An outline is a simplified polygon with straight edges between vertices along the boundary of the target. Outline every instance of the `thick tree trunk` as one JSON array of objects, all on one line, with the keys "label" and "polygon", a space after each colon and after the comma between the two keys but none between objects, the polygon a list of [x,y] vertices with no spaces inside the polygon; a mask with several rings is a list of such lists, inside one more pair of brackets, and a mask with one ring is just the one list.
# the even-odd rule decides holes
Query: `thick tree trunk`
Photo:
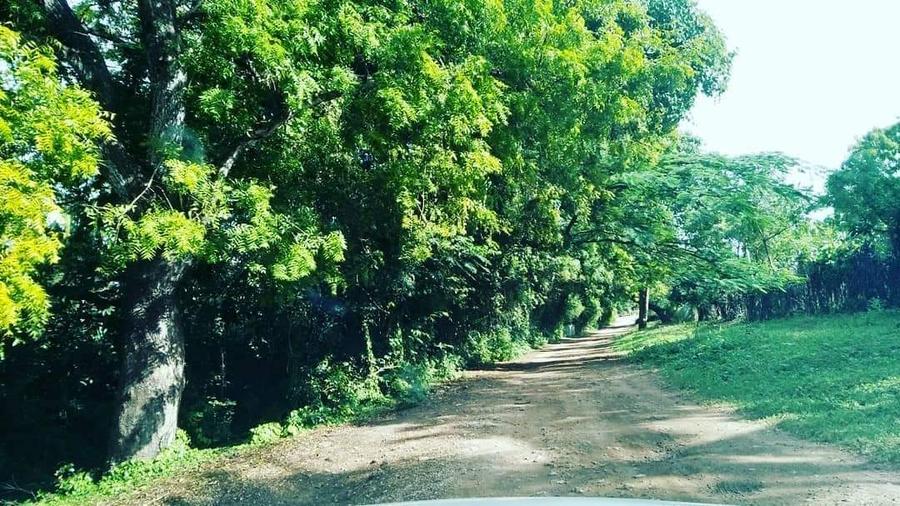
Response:
[{"label": "thick tree trunk", "polygon": [[[187,262],[170,262],[158,258],[152,261],[138,262],[126,271],[123,315],[125,322],[122,336],[124,344],[119,407],[111,439],[110,459],[113,463],[133,459],[152,458],[173,442],[176,433],[178,413],[184,381],[184,342],[178,315],[175,292],[187,266]],[[150,110],[147,158],[154,173],[165,174],[165,160],[180,157],[185,117],[184,92],[186,76],[179,61],[182,43],[179,32],[176,13],[181,0],[138,0],[141,39],[147,58],[150,98]]]},{"label": "thick tree trunk", "polygon": [[138,9],[142,42],[145,48],[150,86],[150,123],[148,147],[149,161],[154,170],[164,174],[165,169],[164,164],[167,159],[177,158],[181,155],[185,116],[184,94],[187,78],[180,60],[182,46],[176,14],[179,4],[187,3],[182,0],[138,0]]},{"label": "thick tree trunk", "polygon": [[[112,436],[110,460],[114,462],[154,456],[174,440],[178,407],[183,386],[184,352],[174,293],[186,267],[186,263],[157,260],[133,264],[123,276],[125,293],[122,307],[123,325],[123,363],[121,371],[121,399]],[[138,30],[146,59],[150,106],[146,153],[136,153],[114,140],[106,144],[104,152],[111,186],[121,202],[132,202],[136,191],[161,179],[165,172],[165,161],[181,155],[185,116],[184,91],[187,80],[180,59],[183,47],[179,31],[178,12],[194,4],[188,0],[137,0]],[[61,44],[61,53],[83,86],[93,91],[105,109],[117,115],[119,106],[131,106],[129,98],[118,92],[102,50],[94,41],[66,0],[37,0],[36,4],[45,15],[47,29]]]},{"label": "thick tree trunk", "polygon": [[120,396],[110,449],[110,461],[116,463],[135,458],[152,458],[173,442],[176,433],[178,412],[184,381],[184,345],[178,313],[175,292],[187,266],[184,262],[173,263],[160,260],[140,262],[128,268],[123,305],[124,326],[122,330],[123,344],[120,377]]},{"label": "thick tree trunk", "polygon": [[649,288],[642,288],[639,293],[638,302],[639,308],[639,313],[637,323],[639,329],[645,329],[647,328],[649,312]]}]

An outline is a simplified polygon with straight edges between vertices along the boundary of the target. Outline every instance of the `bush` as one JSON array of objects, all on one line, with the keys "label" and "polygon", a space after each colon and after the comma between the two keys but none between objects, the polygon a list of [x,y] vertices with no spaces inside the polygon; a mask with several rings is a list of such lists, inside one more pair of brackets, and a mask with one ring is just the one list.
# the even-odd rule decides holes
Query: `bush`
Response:
[{"label": "bush", "polygon": [[236,402],[229,400],[220,400],[210,396],[196,409],[191,412],[187,417],[185,428],[192,440],[196,442],[199,447],[209,447],[225,443],[233,439],[231,426],[236,406]]},{"label": "bush", "polygon": [[257,426],[250,429],[250,438],[249,442],[252,444],[262,444],[272,442],[284,437],[284,430],[281,424],[277,422],[269,422]]},{"label": "bush", "polygon": [[88,472],[76,470],[74,464],[66,464],[58,469],[54,474],[56,481],[56,490],[61,494],[80,497],[89,494],[93,489],[94,485],[94,481],[92,477]]},{"label": "bush", "polygon": [[512,334],[508,328],[496,328],[486,332],[474,331],[469,334],[464,350],[464,355],[468,364],[473,365],[482,365],[509,360],[529,349],[529,343],[514,339]]},{"label": "bush", "polygon": [[[302,402],[306,406],[302,409],[308,411],[311,420],[319,418],[323,413],[329,413],[345,415],[351,415],[359,405],[367,402],[380,400],[382,395],[375,378],[355,367],[349,362],[333,363],[330,358],[326,358],[310,371],[303,382],[304,388]],[[328,420],[319,420],[305,425],[316,425]]]},{"label": "bush", "polygon": [[597,327],[598,323],[603,313],[603,309],[600,301],[595,298],[587,298],[584,309],[576,320],[575,325],[577,334],[580,334],[586,331]]},{"label": "bush", "polygon": [[570,294],[566,297],[562,319],[562,323],[567,324],[574,324],[582,314],[586,308],[581,299],[577,294]]},{"label": "bush", "polygon": [[77,470],[74,465],[69,464],[60,468],[55,474],[57,481],[56,493],[38,493],[35,498],[36,502],[42,504],[80,504],[101,502],[99,498],[116,496],[133,490],[137,487],[150,482],[158,478],[192,470],[215,455],[212,450],[199,450],[190,448],[190,440],[186,432],[179,430],[172,445],[161,452],[156,458],[149,460],[134,460],[115,465],[102,478],[95,480],[88,472]]},{"label": "bush", "polygon": [[384,382],[387,395],[396,400],[399,405],[404,406],[412,405],[424,400],[433,384],[450,379],[456,376],[461,368],[462,361],[457,355],[446,354],[438,359],[430,359],[420,364],[402,363],[389,370],[385,375]]},{"label": "bush", "polygon": [[683,304],[676,309],[673,314],[673,323],[679,323],[694,322],[698,320],[698,315],[695,307],[689,304]]},{"label": "bush", "polygon": [[615,308],[610,306],[605,308],[604,309],[598,322],[599,326],[604,327],[611,325],[618,318],[617,312]]},{"label": "bush", "polygon": [[885,310],[885,305],[883,301],[879,298],[875,297],[867,301],[867,310],[870,312],[877,312]]},{"label": "bush", "polygon": [[527,339],[527,343],[530,348],[535,349],[539,348],[547,344],[550,340],[549,336],[541,332],[537,329],[533,329],[529,333]]}]

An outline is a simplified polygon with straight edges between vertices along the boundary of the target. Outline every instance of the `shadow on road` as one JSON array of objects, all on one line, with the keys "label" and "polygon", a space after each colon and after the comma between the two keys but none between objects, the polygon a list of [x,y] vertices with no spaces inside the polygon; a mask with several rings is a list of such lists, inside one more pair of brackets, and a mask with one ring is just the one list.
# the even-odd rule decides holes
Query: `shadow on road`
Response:
[{"label": "shadow on road", "polygon": [[164,500],[165,504],[343,504],[457,497],[569,495],[636,497],[728,503],[776,504],[819,503],[889,504],[900,499],[900,474],[876,470],[859,460],[832,449],[798,441],[760,423],[739,420],[726,410],[695,405],[662,388],[654,374],[626,364],[609,346],[614,338],[633,328],[622,321],[614,327],[546,347],[520,360],[469,373],[466,378],[441,390],[424,403],[365,425],[319,430],[205,473],[200,487],[195,483],[181,493],[174,489]]}]

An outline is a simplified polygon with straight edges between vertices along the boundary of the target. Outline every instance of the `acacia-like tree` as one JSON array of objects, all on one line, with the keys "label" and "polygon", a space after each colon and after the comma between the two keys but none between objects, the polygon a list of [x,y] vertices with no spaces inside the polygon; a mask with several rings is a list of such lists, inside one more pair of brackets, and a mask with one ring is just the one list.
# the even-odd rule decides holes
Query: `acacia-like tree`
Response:
[{"label": "acacia-like tree", "polygon": [[594,310],[620,296],[615,274],[632,268],[632,259],[608,245],[619,175],[648,165],[665,149],[666,139],[701,92],[713,94],[723,88],[731,60],[720,33],[690,0],[586,0],[570,2],[491,1],[99,0],[16,0],[0,10],[30,40],[53,43],[64,78],[88,90],[109,116],[113,136],[103,136],[101,169],[70,211],[103,261],[101,270],[122,290],[118,302],[122,358],[120,399],[112,438],[111,461],[153,456],[174,439],[183,384],[185,315],[179,305],[207,265],[219,265],[229,279],[259,293],[274,285],[293,288],[294,299],[258,297],[255,315],[293,315],[289,301],[299,298],[298,282],[318,283],[341,296],[349,308],[343,328],[364,346],[368,370],[374,375],[376,355],[425,356],[442,339],[490,359],[491,348],[509,345],[509,327],[527,334],[533,325],[557,334],[583,312],[582,295]]}]

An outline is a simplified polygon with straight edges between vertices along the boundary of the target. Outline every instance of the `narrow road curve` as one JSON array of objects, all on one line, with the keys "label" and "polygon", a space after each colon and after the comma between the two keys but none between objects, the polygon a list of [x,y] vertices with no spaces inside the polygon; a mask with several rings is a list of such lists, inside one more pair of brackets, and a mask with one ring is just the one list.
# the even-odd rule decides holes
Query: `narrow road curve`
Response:
[{"label": "narrow road curve", "polygon": [[515,496],[587,496],[634,497],[736,504],[900,504],[900,473],[879,469],[839,450],[797,440],[760,422],[742,421],[727,409],[700,406],[665,388],[653,373],[625,363],[609,348],[612,340],[632,327],[622,319],[615,326],[530,353],[520,360],[465,374],[465,378],[442,389],[423,404],[365,425],[321,429],[247,456],[228,460],[195,476],[181,477],[134,496],[135,503],[188,504],[352,504],[457,497]]}]

